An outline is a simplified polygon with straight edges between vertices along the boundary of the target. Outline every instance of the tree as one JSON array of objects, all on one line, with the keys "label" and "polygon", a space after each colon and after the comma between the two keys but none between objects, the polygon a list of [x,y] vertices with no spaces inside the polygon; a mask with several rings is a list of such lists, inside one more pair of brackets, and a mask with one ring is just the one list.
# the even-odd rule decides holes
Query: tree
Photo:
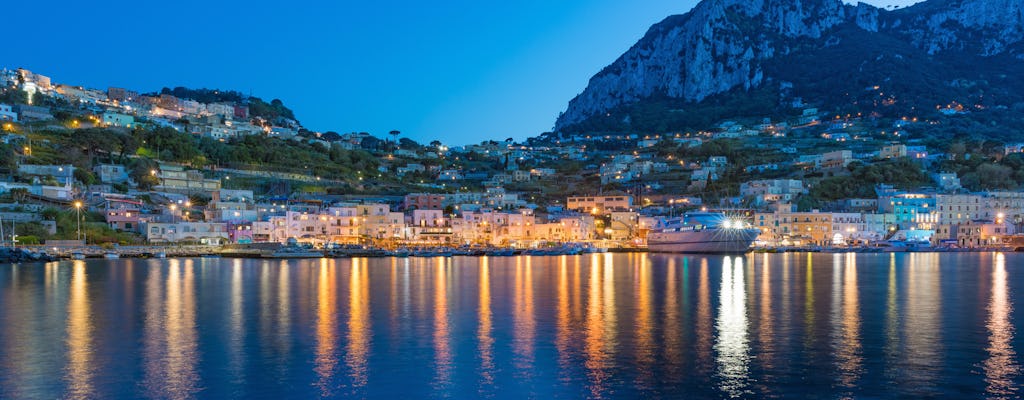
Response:
[{"label": "tree", "polygon": [[397,130],[393,130],[388,133],[392,136],[392,142],[394,143],[395,147],[396,149],[397,147],[397,138],[401,133],[401,132]]}]

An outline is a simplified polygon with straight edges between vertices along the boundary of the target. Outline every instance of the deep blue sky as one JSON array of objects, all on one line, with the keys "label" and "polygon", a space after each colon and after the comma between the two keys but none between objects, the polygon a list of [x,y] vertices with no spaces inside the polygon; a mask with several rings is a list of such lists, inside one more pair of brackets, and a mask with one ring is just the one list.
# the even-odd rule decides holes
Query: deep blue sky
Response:
[{"label": "deep blue sky", "polygon": [[[281,98],[308,128],[321,131],[367,131],[380,136],[394,128],[423,143],[435,138],[449,144],[474,143],[485,139],[526,138],[550,129],[567,102],[585,87],[588,79],[638,40],[649,26],[667,16],[688,11],[697,0],[650,0],[637,2],[617,0],[529,0],[494,2],[462,0],[432,1],[174,1],[59,1],[14,1],[4,5],[6,36],[0,56],[0,66],[23,67],[51,77],[57,82],[100,88],[117,85],[145,92],[176,86],[234,89],[268,99]],[[912,4],[909,0],[869,0],[875,5]]]}]

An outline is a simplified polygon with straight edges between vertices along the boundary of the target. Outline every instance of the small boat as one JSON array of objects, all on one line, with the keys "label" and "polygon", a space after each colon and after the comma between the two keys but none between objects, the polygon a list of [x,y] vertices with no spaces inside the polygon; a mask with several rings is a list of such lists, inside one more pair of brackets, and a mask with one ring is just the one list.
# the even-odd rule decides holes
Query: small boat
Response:
[{"label": "small boat", "polygon": [[325,253],[301,247],[286,246],[288,247],[283,247],[271,253],[262,255],[263,258],[275,258],[279,259],[288,258],[323,258]]},{"label": "small boat", "polygon": [[118,253],[114,252],[107,252],[105,253],[104,254],[104,258],[107,259],[119,259],[120,257],[120,255]]},{"label": "small boat", "polygon": [[387,252],[387,256],[393,257],[404,258],[409,257],[411,252],[405,249],[395,249],[397,250],[392,250]]},{"label": "small boat", "polygon": [[86,258],[84,253],[80,252],[73,252],[71,255],[71,259],[76,260],[83,260]]},{"label": "small boat", "polygon": [[154,258],[157,258],[161,259],[166,258],[166,253],[164,252],[158,252],[154,254]]},{"label": "small boat", "polygon": [[447,250],[439,249],[422,249],[413,251],[411,255],[414,257],[452,257],[452,252]]},{"label": "small boat", "polygon": [[488,256],[500,257],[504,257],[513,256],[515,253],[514,249],[508,248],[497,248],[495,249],[490,249],[486,250],[484,254]]}]

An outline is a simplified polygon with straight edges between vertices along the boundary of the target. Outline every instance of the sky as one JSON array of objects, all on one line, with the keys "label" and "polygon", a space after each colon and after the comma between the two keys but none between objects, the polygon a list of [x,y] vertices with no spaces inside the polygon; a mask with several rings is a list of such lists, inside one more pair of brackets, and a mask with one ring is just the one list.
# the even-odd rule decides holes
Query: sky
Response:
[{"label": "sky", "polygon": [[[437,139],[452,146],[489,140],[523,139],[548,131],[569,100],[585,88],[589,78],[616,59],[660,19],[692,9],[697,0],[523,0],[512,2],[453,0],[435,2],[399,0],[363,1],[195,1],[156,2],[115,0],[91,2],[75,1],[16,1],[4,6],[7,15],[38,16],[5,18],[5,31],[20,33],[7,36],[0,54],[0,67],[23,67],[52,78],[56,82],[97,88],[122,87],[147,92],[178,86],[236,90],[268,100],[280,98],[306,127],[315,131],[366,132],[381,136],[394,129],[421,143]],[[912,0],[870,0],[877,6],[913,4]]]}]

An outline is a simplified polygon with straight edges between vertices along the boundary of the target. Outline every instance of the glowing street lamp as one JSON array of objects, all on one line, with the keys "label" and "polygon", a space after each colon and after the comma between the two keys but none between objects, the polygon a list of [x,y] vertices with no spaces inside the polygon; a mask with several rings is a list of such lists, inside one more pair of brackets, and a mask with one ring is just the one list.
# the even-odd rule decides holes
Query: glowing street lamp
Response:
[{"label": "glowing street lamp", "polygon": [[75,201],[73,204],[76,210],[77,236],[76,234],[77,240],[81,240],[81,219],[80,212],[82,205],[82,201]]}]

